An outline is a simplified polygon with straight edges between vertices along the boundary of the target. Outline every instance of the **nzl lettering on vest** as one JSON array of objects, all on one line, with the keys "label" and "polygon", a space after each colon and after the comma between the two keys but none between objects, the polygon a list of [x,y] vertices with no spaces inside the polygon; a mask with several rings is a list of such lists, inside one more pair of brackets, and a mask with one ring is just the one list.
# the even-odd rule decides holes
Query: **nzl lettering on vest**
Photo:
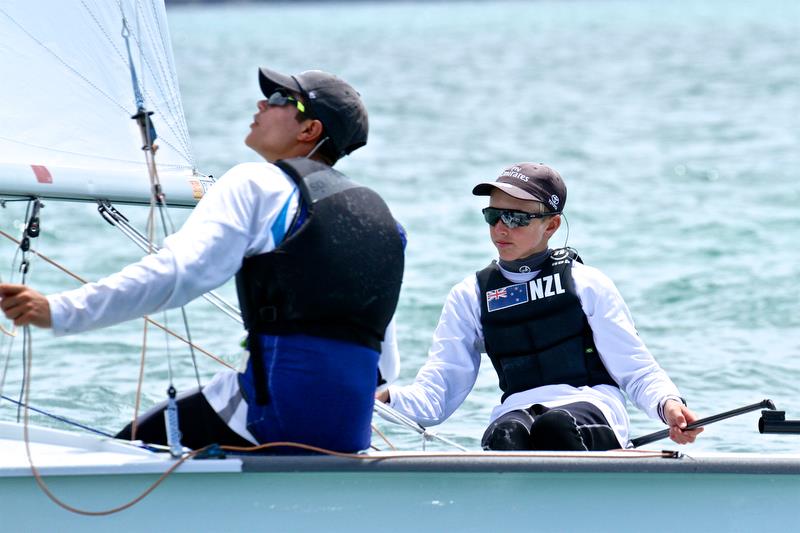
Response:
[{"label": "nzl lettering on vest", "polygon": [[527,283],[520,283],[493,290],[486,291],[487,309],[490,312],[510,307],[532,301],[553,296],[564,293],[559,272],[553,274],[534,279]]}]

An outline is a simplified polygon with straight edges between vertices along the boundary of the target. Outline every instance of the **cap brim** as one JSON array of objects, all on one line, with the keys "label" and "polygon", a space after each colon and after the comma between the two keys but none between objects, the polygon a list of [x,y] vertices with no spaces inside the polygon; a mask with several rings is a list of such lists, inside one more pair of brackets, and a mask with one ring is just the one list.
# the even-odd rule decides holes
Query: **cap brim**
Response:
[{"label": "cap brim", "polygon": [[259,68],[259,82],[263,95],[268,97],[278,89],[287,89],[294,92],[303,93],[302,89],[294,78],[263,67]]},{"label": "cap brim", "polygon": [[472,194],[478,196],[487,196],[491,195],[492,190],[497,189],[513,197],[524,200],[541,201],[540,199],[521,189],[511,184],[502,182],[486,182],[477,185],[472,189]]}]

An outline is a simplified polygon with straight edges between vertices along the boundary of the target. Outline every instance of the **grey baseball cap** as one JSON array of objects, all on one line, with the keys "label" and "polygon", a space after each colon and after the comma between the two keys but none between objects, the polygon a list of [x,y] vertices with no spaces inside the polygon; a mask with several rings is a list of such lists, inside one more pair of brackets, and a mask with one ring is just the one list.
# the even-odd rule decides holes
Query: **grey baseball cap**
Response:
[{"label": "grey baseball cap", "polygon": [[496,181],[480,183],[474,187],[472,193],[479,196],[489,196],[494,189],[498,189],[516,198],[541,202],[555,213],[561,213],[566,202],[567,192],[564,182],[558,172],[544,164],[525,162],[513,165],[504,169]]},{"label": "grey baseball cap", "polygon": [[332,74],[317,70],[309,70],[296,75],[287,75],[262,67],[259,71],[259,82],[263,94],[268,97],[278,89],[286,89],[300,94],[310,108],[310,116],[321,121],[327,134],[340,156],[348,154],[366,144],[368,135],[368,115],[359,93],[349,84]]}]

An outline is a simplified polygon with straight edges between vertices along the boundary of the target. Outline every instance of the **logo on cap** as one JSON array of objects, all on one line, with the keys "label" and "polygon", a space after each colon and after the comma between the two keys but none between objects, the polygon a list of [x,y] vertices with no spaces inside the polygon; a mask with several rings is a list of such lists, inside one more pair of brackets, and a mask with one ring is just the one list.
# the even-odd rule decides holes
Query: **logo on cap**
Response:
[{"label": "logo on cap", "polygon": [[521,172],[522,169],[518,166],[514,166],[508,169],[503,172],[501,176],[505,176],[519,179],[525,182],[529,182],[529,176]]},{"label": "logo on cap", "polygon": [[554,194],[550,197],[549,203],[553,208],[557,210],[560,200],[558,196]]}]

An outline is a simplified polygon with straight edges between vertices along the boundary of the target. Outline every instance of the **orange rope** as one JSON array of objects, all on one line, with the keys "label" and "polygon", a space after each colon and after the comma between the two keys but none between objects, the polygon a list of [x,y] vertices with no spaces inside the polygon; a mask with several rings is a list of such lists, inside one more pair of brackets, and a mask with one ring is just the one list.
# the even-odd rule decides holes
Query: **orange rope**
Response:
[{"label": "orange rope", "polygon": [[[49,499],[66,510],[78,514],[88,516],[104,516],[119,512],[131,507],[146,497],[186,460],[204,451],[206,448],[191,452],[183,456],[172,465],[152,484],[137,497],[122,505],[111,509],[99,511],[88,511],[77,508],[66,503],[57,497],[50,489],[33,461],[30,445],[29,424],[29,405],[32,362],[32,350],[29,349],[26,364],[25,391],[24,420],[23,429],[26,454],[31,471],[37,484]],[[28,340],[30,347],[30,334]]]},{"label": "orange rope", "polygon": [[0,326],[0,333],[2,333],[6,335],[11,337],[15,337],[17,336],[16,329],[12,331],[7,330],[1,323]]},{"label": "orange rope", "polygon": [[140,359],[139,374],[137,384],[137,388],[135,402],[134,416],[132,421],[131,440],[136,440],[136,435],[138,423],[138,417],[141,400],[141,394],[143,386],[145,365],[146,347],[148,324],[146,320],[143,324],[143,341]]},{"label": "orange rope", "polygon": [[[217,356],[190,342],[185,338],[156,321],[145,315],[143,319],[184,343],[191,346],[210,358],[232,370],[236,370],[234,366],[226,362]],[[88,283],[88,281],[64,267],[48,257],[31,248],[29,251],[49,264],[60,270],[77,281],[84,284]],[[15,238],[4,231],[0,230],[0,235],[19,245],[20,241]]]},{"label": "orange rope", "polygon": [[374,423],[370,425],[373,431],[373,432],[377,433],[389,447],[393,450],[397,450],[397,449],[389,440],[379,429]]},{"label": "orange rope", "polygon": [[[449,458],[503,457],[530,458],[531,453],[499,452],[470,452],[444,453],[426,453],[422,455],[409,455],[400,453],[394,454],[384,454],[380,456],[372,456],[363,454],[339,452],[311,445],[293,442],[273,442],[250,447],[231,446],[225,445],[218,447],[223,450],[234,452],[255,452],[277,447],[291,447],[338,457],[376,461],[390,459]],[[675,455],[669,450],[661,451],[637,450],[630,449],[608,450],[623,455],[613,455],[600,452],[593,454],[569,455],[561,453],[536,453],[535,458],[571,458],[594,459],[617,459],[627,456],[626,458],[671,458]]]}]

